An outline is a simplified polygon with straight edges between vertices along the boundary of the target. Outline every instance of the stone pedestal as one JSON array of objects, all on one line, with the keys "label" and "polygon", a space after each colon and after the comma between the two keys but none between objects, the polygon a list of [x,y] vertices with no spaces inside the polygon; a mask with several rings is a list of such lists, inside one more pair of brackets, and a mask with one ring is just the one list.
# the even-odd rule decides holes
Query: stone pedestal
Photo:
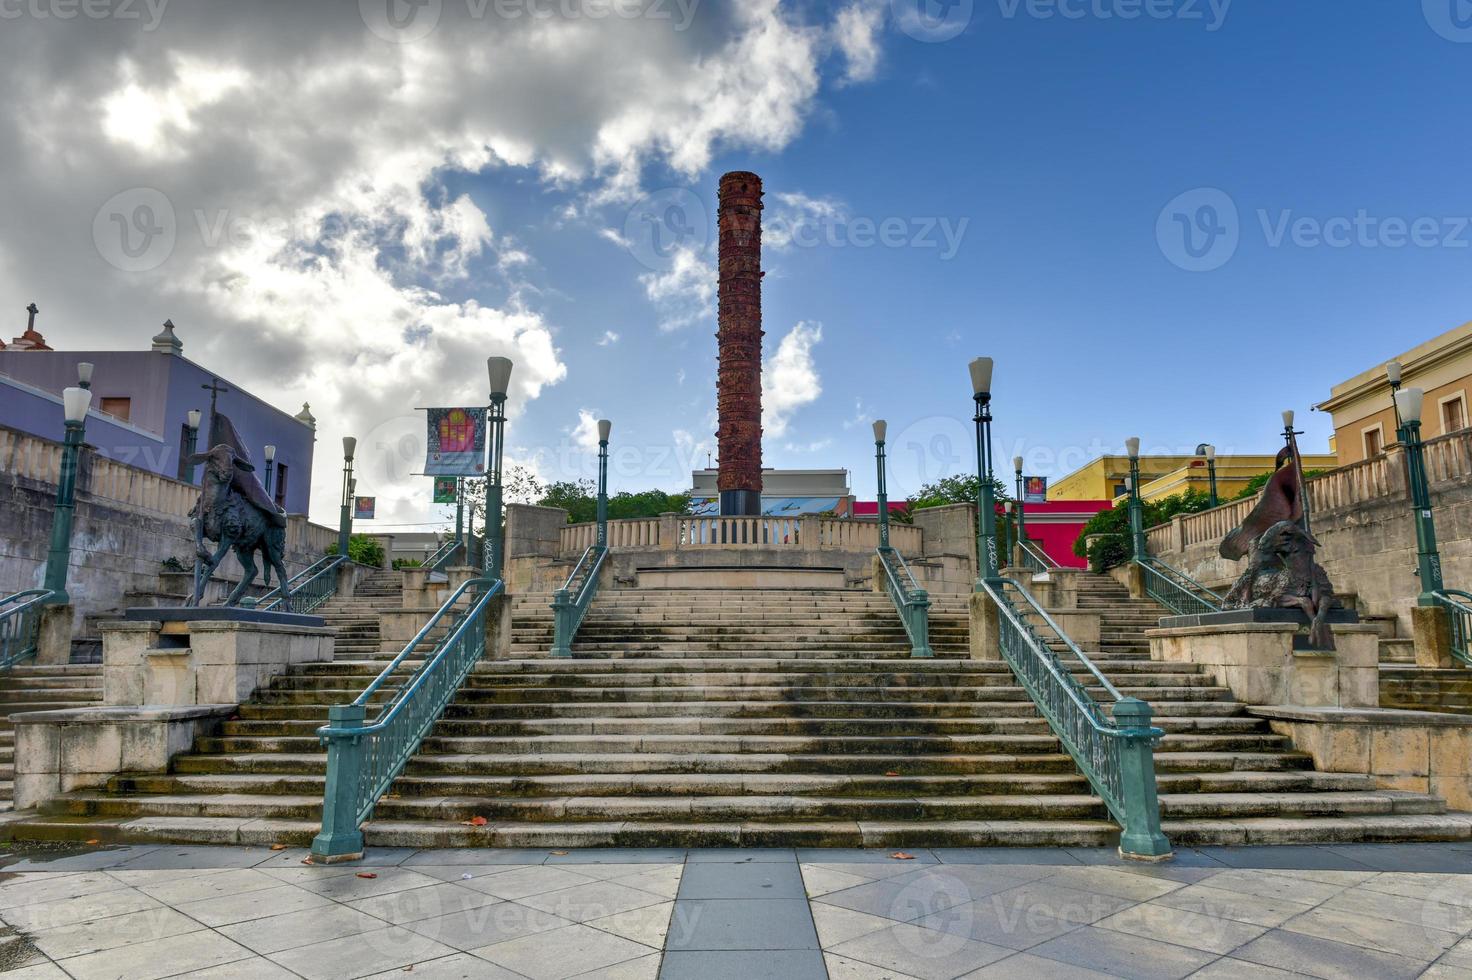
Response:
[{"label": "stone pedestal", "polygon": [[39,612],[37,651],[34,664],[44,666],[64,666],[70,663],[73,622],[75,608],[69,604],[44,605]]},{"label": "stone pedestal", "polygon": [[1073,608],[1048,608],[1048,613],[1062,632],[1072,639],[1079,648],[1086,653],[1099,651],[1101,640],[1101,613],[1093,610],[1085,610]]},{"label": "stone pedestal", "polygon": [[1166,628],[1147,631],[1153,661],[1201,664],[1215,683],[1229,687],[1237,699],[1249,705],[1287,705],[1305,707],[1379,708],[1378,637],[1375,627],[1366,625],[1341,625],[1333,627],[1337,651],[1297,650],[1294,641],[1300,627],[1293,623],[1238,623],[1232,624]]},{"label": "stone pedestal", "polygon": [[1000,642],[999,611],[996,604],[986,592],[972,592],[969,599],[970,635],[970,655],[973,660],[1001,661]]},{"label": "stone pedestal", "polygon": [[406,567],[401,570],[401,583],[402,605],[407,608],[414,608],[427,604],[430,585],[428,581],[430,570],[423,567]]},{"label": "stone pedestal", "polygon": [[1417,667],[1449,670],[1462,665],[1453,656],[1451,650],[1451,626],[1449,613],[1442,606],[1417,606],[1412,608],[1413,644]]}]

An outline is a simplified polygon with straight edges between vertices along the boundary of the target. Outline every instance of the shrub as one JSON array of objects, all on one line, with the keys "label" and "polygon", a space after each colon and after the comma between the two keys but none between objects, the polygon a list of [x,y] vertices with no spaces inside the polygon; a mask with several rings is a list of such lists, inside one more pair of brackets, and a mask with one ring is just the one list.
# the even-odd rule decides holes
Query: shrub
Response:
[{"label": "shrub", "polygon": [[[348,559],[355,563],[375,567],[383,567],[385,554],[382,544],[372,536],[360,534],[352,534],[349,540]],[[337,542],[333,542],[324,550],[326,555],[337,555],[339,551]]]}]

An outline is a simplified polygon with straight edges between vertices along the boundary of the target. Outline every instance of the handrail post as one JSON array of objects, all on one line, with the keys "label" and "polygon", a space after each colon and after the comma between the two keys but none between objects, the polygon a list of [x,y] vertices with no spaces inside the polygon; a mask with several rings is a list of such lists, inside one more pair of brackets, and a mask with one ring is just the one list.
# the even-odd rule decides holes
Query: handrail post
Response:
[{"label": "handrail post", "polygon": [[[321,830],[312,843],[311,856],[319,862],[330,863],[354,860],[363,856],[364,836],[356,818],[364,775],[364,743],[361,736],[329,736],[323,817]],[[361,727],[366,720],[366,706],[360,704],[332,705],[329,710],[329,726],[333,728]]]},{"label": "handrail post", "polygon": [[934,650],[929,641],[928,624],[928,613],[930,602],[927,590],[917,589],[910,593],[910,600],[907,604],[911,621],[912,658],[934,658]]},{"label": "handrail post", "polygon": [[1120,793],[1125,814],[1119,848],[1121,856],[1130,859],[1150,861],[1163,860],[1171,855],[1173,849],[1161,829],[1153,751],[1152,710],[1149,704],[1139,699],[1126,696],[1113,705],[1113,719],[1121,730],[1119,736]]},{"label": "handrail post", "polygon": [[572,656],[571,646],[570,625],[572,606],[567,588],[556,590],[552,604],[554,615],[554,636],[550,656],[561,658],[568,658]]}]

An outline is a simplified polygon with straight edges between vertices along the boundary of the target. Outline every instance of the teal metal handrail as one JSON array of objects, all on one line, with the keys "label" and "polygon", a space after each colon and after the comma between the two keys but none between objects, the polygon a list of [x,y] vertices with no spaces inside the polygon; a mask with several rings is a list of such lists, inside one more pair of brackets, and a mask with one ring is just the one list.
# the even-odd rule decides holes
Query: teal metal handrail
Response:
[{"label": "teal metal handrail", "polygon": [[1432,593],[1437,602],[1448,613],[1450,629],[1450,643],[1452,656],[1465,665],[1472,666],[1472,594],[1460,590],[1442,589]]},{"label": "teal metal handrail", "polygon": [[441,571],[464,546],[464,542],[458,538],[452,538],[441,545],[439,549],[423,562],[423,566],[433,571]]},{"label": "teal metal handrail", "polygon": [[349,559],[339,555],[330,555],[322,558],[306,569],[291,577],[290,581],[255,599],[254,606],[262,610],[298,614],[310,613],[325,603],[336,593],[338,586],[338,568]]},{"label": "teal metal handrail", "polygon": [[900,553],[892,547],[880,547],[876,550],[884,573],[886,591],[894,604],[911,644],[911,656],[921,658],[934,657],[934,652],[929,640],[928,617],[930,602],[927,591],[920,587]]},{"label": "teal metal handrail", "polygon": [[601,570],[608,554],[608,549],[595,544],[586,549],[562,588],[557,591],[551,604],[554,614],[554,639],[550,655],[554,657],[571,657],[573,640],[597,591]]},{"label": "teal metal handrail", "polygon": [[[1165,732],[1151,725],[1152,709],[1146,701],[1122,695],[1020,584],[1008,578],[981,583],[998,609],[999,652],[1114,819],[1122,826],[1120,852],[1129,857],[1159,859],[1172,853],[1170,844],[1161,829],[1152,746]],[[1108,715],[1060,658],[1060,651],[1088,673],[1114,702]],[[1054,634],[1052,643],[1048,642],[1033,623],[1035,618]]]},{"label": "teal metal handrail", "polygon": [[1144,588],[1147,595],[1158,603],[1177,615],[1195,615],[1221,611],[1224,603],[1224,597],[1203,585],[1185,573],[1155,558],[1136,561],[1142,572]]},{"label": "teal metal handrail", "polygon": [[[477,577],[462,584],[396,657],[351,704],[331,706],[328,724],[317,731],[328,752],[327,773],[322,827],[312,846],[313,856],[340,860],[363,851],[362,825],[419,748],[487,648],[487,616],[491,601],[505,590],[503,581]],[[418,649],[444,623],[449,631],[428,656],[405,675],[396,677],[401,667],[420,656]],[[368,705],[383,692],[390,696],[372,723],[366,720]],[[463,599],[469,604],[458,609]]]},{"label": "teal metal handrail", "polygon": [[52,590],[34,589],[19,592],[0,598],[0,670],[7,670],[17,664],[34,658],[38,651],[38,636],[41,610],[55,594]]},{"label": "teal metal handrail", "polygon": [[1026,539],[1019,541],[1021,562],[1023,567],[1037,574],[1046,574],[1060,567],[1059,563],[1054,560],[1032,542]]}]

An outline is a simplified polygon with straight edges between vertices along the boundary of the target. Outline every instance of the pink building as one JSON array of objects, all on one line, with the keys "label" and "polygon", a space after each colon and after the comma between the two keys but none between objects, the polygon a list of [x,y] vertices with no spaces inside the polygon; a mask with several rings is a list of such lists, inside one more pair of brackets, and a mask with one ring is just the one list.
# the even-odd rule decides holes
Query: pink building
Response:
[{"label": "pink building", "polygon": [[[1074,555],[1073,547],[1088,521],[1096,514],[1113,506],[1113,501],[1066,500],[1041,503],[1025,504],[1024,517],[1028,539],[1039,543],[1046,554],[1063,567],[1083,568],[1087,566],[1087,560]],[[875,518],[878,512],[877,501],[855,501],[852,512],[856,518]],[[906,501],[890,501],[889,506],[891,513],[904,511],[907,505]],[[1004,510],[998,506],[999,519]]]}]

